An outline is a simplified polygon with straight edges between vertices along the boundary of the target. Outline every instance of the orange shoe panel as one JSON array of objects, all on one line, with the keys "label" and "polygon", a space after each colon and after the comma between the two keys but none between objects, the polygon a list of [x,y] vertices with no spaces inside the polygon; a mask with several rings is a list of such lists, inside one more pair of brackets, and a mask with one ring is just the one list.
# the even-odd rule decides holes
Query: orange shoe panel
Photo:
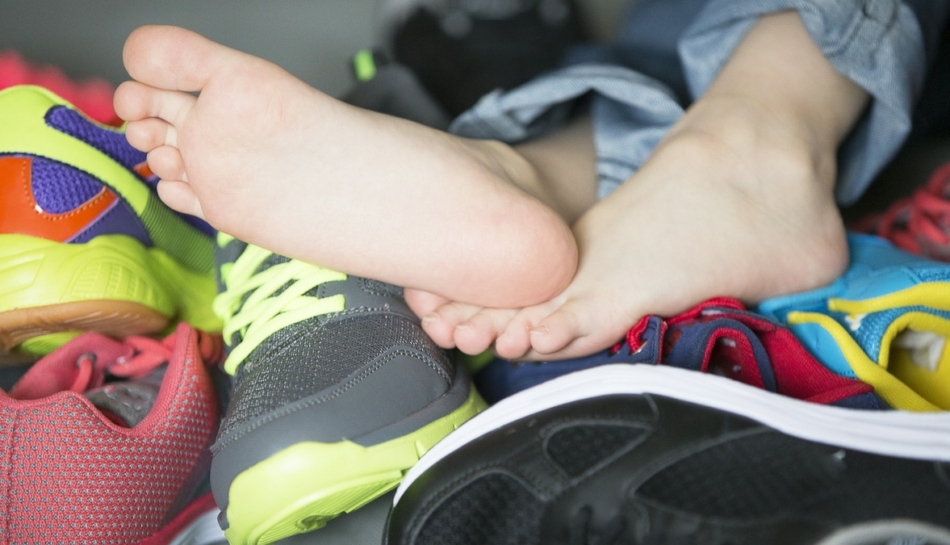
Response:
[{"label": "orange shoe panel", "polygon": [[33,194],[31,181],[32,159],[28,157],[0,157],[0,234],[20,234],[39,237],[55,241],[64,242],[75,236],[106,211],[117,199],[116,195],[105,187],[94,197],[76,209],[63,213],[52,213],[44,211],[40,208]]}]

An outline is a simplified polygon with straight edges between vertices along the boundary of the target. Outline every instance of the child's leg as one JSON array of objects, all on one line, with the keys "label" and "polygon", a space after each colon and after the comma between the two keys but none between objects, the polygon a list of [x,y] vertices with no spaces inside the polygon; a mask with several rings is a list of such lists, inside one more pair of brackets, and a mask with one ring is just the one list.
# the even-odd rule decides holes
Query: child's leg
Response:
[{"label": "child's leg", "polygon": [[673,315],[706,298],[724,294],[754,302],[770,296],[809,289],[830,281],[842,271],[848,259],[843,226],[833,196],[836,148],[864,108],[868,98],[862,89],[833,69],[808,36],[795,13],[781,13],[761,19],[742,42],[708,93],[689,109],[634,177],[594,206],[573,226],[580,252],[579,269],[570,287],[551,301],[513,313],[509,310],[481,310],[453,303],[433,310],[423,321],[438,343],[477,353],[493,344],[501,356],[511,358],[571,357],[603,349],[616,341],[644,314]]},{"label": "child's leg", "polygon": [[215,228],[279,253],[357,275],[424,290],[455,300],[485,305],[517,307],[550,299],[567,285],[576,267],[576,249],[570,229],[556,213],[512,184],[513,179],[530,180],[538,176],[530,164],[503,143],[462,139],[407,121],[355,108],[313,89],[270,62],[227,48],[181,28],[155,26],[139,28],[129,37],[124,50],[124,62],[133,80],[119,87],[114,102],[119,115],[128,121],[127,134],[131,144],[149,153],[149,165],[163,180],[158,187],[162,198],[175,209],[205,217]]}]

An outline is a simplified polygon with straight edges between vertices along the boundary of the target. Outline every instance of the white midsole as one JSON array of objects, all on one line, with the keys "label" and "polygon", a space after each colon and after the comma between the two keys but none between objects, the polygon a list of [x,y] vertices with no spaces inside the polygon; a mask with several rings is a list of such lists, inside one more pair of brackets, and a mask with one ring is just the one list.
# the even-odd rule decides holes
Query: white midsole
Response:
[{"label": "white midsole", "polygon": [[901,520],[887,520],[856,524],[836,531],[816,545],[859,545],[887,543],[889,545],[912,545],[916,544],[937,545],[950,545],[950,531],[933,525],[912,520]]},{"label": "white midsole", "polygon": [[579,400],[611,395],[652,393],[702,405],[747,417],[788,435],[844,448],[904,458],[950,461],[950,412],[930,413],[850,409],[805,402],[759,389],[728,378],[665,366],[616,364],[602,366],[561,376],[502,400],[467,422],[434,446],[408,472],[395,493],[394,505],[417,477],[447,455],[476,439],[510,423],[553,407]]}]

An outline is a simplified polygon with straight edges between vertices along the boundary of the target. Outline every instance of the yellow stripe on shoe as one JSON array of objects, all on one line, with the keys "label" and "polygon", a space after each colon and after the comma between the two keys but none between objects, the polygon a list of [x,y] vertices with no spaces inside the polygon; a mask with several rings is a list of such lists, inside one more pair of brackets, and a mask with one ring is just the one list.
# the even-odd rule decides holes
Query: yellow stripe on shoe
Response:
[{"label": "yellow stripe on shoe", "polygon": [[[788,322],[794,331],[802,331],[795,326],[810,325],[818,327],[827,334],[829,340],[837,347],[837,351],[848,363],[858,379],[873,386],[877,394],[894,409],[931,412],[950,409],[950,398],[946,397],[950,389],[950,383],[941,386],[942,393],[929,399],[924,397],[921,392],[917,391],[888,368],[889,354],[884,354],[884,359],[877,363],[868,356],[847,330],[832,318],[824,314],[794,311],[788,314]],[[827,354],[833,350],[826,341],[823,349]],[[889,347],[891,343],[882,341],[882,347]]]}]

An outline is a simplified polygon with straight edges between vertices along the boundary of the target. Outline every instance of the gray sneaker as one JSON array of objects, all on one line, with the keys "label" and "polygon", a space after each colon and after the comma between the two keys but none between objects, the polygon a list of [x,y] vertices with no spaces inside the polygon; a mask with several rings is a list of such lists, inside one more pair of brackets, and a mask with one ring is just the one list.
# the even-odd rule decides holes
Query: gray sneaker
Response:
[{"label": "gray sneaker", "polygon": [[219,295],[214,308],[224,321],[224,336],[230,350],[224,369],[234,377],[232,398],[212,451],[212,489],[221,512],[220,524],[232,545],[263,544],[322,527],[328,520],[362,506],[397,486],[404,474],[434,444],[485,407],[463,368],[429,339],[403,299],[401,289],[381,282],[350,276],[268,252],[221,234],[218,238]]}]

